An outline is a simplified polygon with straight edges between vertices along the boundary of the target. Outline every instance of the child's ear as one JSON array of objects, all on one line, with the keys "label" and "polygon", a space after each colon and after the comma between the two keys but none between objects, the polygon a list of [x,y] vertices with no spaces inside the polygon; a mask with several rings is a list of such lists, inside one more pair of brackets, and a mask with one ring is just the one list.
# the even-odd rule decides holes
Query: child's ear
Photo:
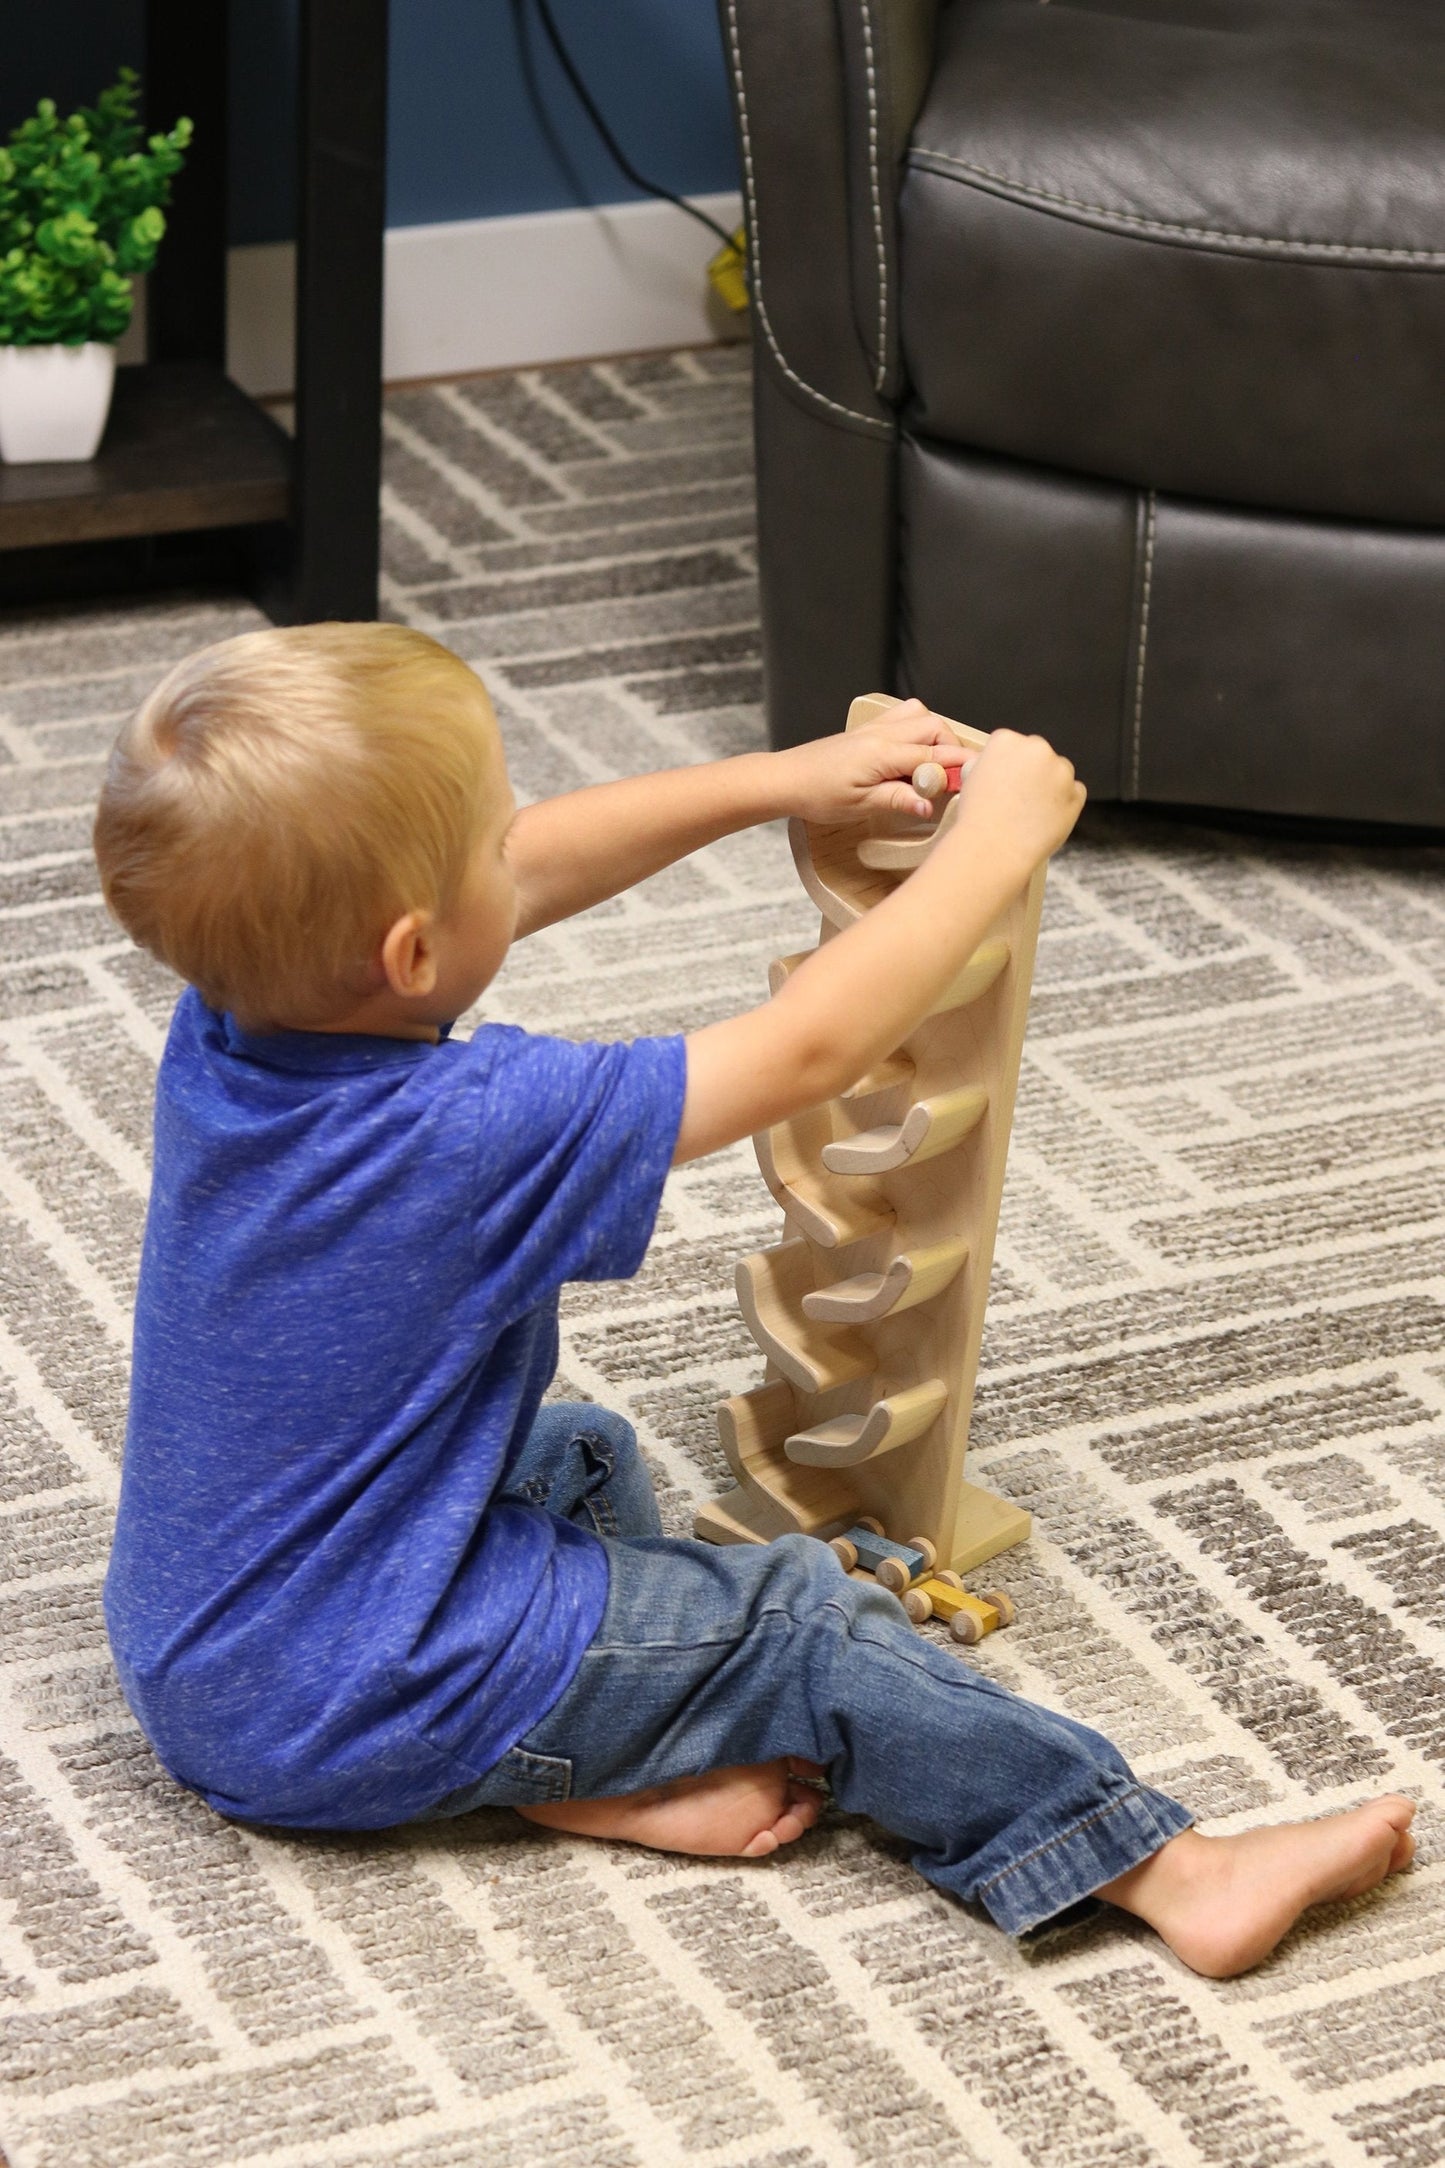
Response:
[{"label": "child's ear", "polygon": [[385,980],[392,992],[403,998],[426,997],[433,990],[436,980],[436,966],[432,940],[432,913],[424,911],[407,913],[392,924],[381,945],[378,961]]}]

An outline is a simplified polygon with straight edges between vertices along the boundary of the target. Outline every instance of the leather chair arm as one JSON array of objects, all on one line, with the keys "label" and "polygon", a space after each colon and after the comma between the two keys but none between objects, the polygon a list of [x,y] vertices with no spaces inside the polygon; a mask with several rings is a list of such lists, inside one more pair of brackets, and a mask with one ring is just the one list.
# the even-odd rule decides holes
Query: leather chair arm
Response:
[{"label": "leather chair arm", "polygon": [[872,435],[892,435],[891,401],[897,396],[898,323],[895,206],[901,159],[931,71],[938,0],[718,0],[742,152],[752,291],[759,359],[790,398],[839,427]]},{"label": "leather chair arm", "polygon": [[842,729],[851,697],[895,683],[895,637],[898,322],[895,203],[902,156],[931,71],[938,0],[717,0],[736,107],[744,180],[752,295],[762,642],[769,733],[776,746]]}]

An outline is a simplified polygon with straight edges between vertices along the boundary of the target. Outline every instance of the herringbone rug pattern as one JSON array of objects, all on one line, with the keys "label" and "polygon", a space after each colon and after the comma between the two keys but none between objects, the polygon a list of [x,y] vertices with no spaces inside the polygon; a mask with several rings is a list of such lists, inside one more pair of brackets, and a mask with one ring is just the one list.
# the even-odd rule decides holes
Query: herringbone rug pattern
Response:
[{"label": "herringbone rug pattern", "polygon": [[[112,1685],[97,1607],[123,1427],[129,1310],[146,1192],[150,1077],[174,989],[106,923],[87,849],[88,814],[114,724],[174,655],[257,620],[244,603],[172,601],[4,621],[0,645],[0,2135],[13,2168],[260,2168],[920,2168],[1420,2168],[1445,2159],[1445,1897],[1440,1812],[1445,1730],[1445,914],[1439,853],[1288,846],[1095,815],[1052,872],[976,1427],[973,1473],[1033,1507],[1038,1535],[991,1574],[1015,1595],[1020,1623],[976,1652],[990,1673],[1099,1724],[1213,1824],[1318,1812],[1394,1784],[1423,1799],[1421,1867],[1382,1894],[1309,1922],[1257,1976],[1224,1988],[1197,1981],[1117,1918],[1021,1951],[924,1889],[875,1831],[833,1822],[775,1864],[739,1870],[545,1838],[502,1815],[359,1841],[285,1840],[228,1829],[159,1775]],[[523,795],[759,744],[744,359],[726,351],[408,391],[391,401],[387,525],[389,607],[453,642],[494,687]],[[568,1297],[565,1387],[626,1408],[646,1440],[674,1528],[722,1477],[711,1407],[760,1370],[730,1297],[732,1259],[777,1226],[745,1148],[677,1176],[650,1262],[637,1280]],[[735,839],[518,954],[487,1001],[489,1014],[582,1036],[691,1026],[760,998],[767,961],[815,933],[779,832]]]}]

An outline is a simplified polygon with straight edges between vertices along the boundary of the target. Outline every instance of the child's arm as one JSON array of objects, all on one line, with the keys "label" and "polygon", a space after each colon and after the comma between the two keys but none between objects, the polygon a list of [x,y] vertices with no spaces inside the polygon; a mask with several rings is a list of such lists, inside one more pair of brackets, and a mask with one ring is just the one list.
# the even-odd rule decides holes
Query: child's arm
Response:
[{"label": "child's arm", "polygon": [[506,853],[520,897],[520,936],[599,903],[724,835],[787,814],[831,822],[859,819],[886,806],[926,817],[934,810],[906,779],[941,746],[956,749],[954,736],[916,700],[901,704],[875,725],[775,753],[757,753],[587,788],[520,810],[507,837]]},{"label": "child's arm", "polygon": [[837,1095],[899,1044],[950,982],[999,912],[1071,830],[1085,797],[1071,767],[1041,739],[999,730],[965,774],[956,824],[906,883],[802,964],[767,1005],[691,1034],[687,1039],[688,1081],[674,1162],[690,1160]]}]

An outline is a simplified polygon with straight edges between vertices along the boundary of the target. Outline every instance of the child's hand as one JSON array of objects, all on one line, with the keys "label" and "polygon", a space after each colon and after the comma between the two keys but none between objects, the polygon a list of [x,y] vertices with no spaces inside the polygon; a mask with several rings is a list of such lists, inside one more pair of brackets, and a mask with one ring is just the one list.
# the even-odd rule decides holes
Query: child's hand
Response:
[{"label": "child's hand", "polygon": [[959,752],[959,742],[949,727],[915,699],[900,704],[876,722],[850,732],[831,735],[775,754],[774,760],[787,766],[780,795],[788,811],[805,819],[832,825],[862,820],[874,813],[886,810],[927,819],[935,813],[935,805],[915,789],[909,779],[920,764]]},{"label": "child's hand", "polygon": [[1010,852],[1017,853],[1024,876],[1060,847],[1070,833],[1085,802],[1085,787],[1077,781],[1072,765],[1039,736],[998,729],[964,773],[955,834],[975,838],[983,835]]}]

